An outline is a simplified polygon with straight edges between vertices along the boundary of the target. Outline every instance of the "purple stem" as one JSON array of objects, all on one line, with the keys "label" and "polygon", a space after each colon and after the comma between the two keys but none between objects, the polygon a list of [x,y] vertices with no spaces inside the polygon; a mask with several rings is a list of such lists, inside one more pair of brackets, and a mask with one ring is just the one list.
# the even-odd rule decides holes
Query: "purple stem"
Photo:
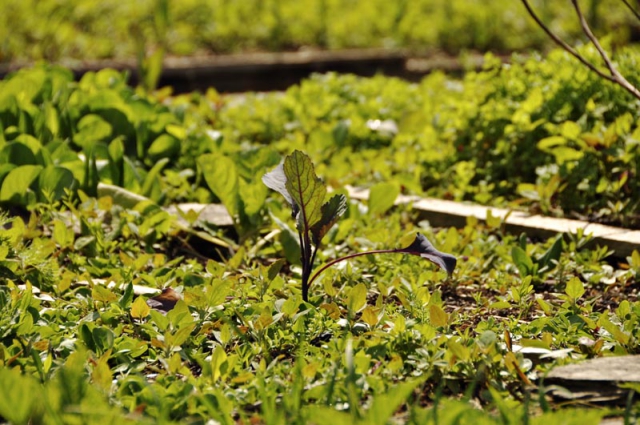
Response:
[{"label": "purple stem", "polygon": [[323,271],[332,266],[342,261],[361,256],[374,254],[397,253],[401,253],[406,254],[410,252],[399,249],[384,249],[382,250],[377,250],[361,252],[352,254],[342,257],[335,259],[325,264],[319,269],[316,272],[308,281],[309,288],[313,282]]}]

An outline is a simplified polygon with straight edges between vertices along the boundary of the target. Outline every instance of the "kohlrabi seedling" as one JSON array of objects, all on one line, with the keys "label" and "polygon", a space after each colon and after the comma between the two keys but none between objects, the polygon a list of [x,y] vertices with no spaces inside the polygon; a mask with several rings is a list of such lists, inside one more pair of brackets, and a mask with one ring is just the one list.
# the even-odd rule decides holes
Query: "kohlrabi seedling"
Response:
[{"label": "kohlrabi seedling", "polygon": [[372,254],[395,253],[418,255],[441,267],[451,276],[456,265],[456,258],[452,255],[438,251],[422,234],[418,233],[414,241],[407,248],[377,250],[355,253],[332,260],[320,268],[316,273],[312,275],[316,255],[322,240],[328,231],[346,211],[347,204],[346,197],[341,194],[334,195],[326,202],[327,189],[323,182],[316,176],[313,164],[307,155],[299,151],[294,151],[291,155],[287,156],[284,161],[273,170],[265,174],[262,178],[265,185],[283,195],[292,208],[292,216],[295,220],[298,233],[301,253],[302,273],[302,296],[304,301],[308,301],[308,293],[310,285],[327,268],[339,262],[359,256]]}]

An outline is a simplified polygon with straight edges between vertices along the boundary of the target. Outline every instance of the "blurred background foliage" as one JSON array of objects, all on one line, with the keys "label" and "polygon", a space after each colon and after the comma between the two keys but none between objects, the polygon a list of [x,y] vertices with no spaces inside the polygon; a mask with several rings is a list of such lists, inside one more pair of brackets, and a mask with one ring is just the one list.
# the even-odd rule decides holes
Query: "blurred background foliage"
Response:
[{"label": "blurred background foliage", "polygon": [[[167,55],[190,55],[230,53],[242,51],[277,51],[307,48],[332,49],[375,47],[406,48],[418,53],[437,51],[455,54],[465,50],[504,52],[546,48],[551,42],[535,25],[518,0],[400,0],[391,2],[387,0],[139,0],[131,2],[111,0],[5,0],[0,3],[0,63],[41,60],[54,61],[137,57],[142,52],[162,50]],[[616,44],[625,44],[639,37],[640,29],[637,22],[621,2],[614,0],[585,0],[580,3],[597,35],[610,34]],[[549,27],[570,42],[581,37],[579,23],[569,2],[537,0],[531,3]]]}]

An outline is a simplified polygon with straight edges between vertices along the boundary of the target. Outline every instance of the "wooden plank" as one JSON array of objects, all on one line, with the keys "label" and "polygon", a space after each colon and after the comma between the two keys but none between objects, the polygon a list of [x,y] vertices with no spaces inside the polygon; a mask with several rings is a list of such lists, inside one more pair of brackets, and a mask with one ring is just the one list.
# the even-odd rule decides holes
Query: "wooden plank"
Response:
[{"label": "wooden plank", "polygon": [[[412,204],[413,208],[418,212],[421,219],[427,220],[435,227],[465,227],[468,216],[473,216],[484,222],[490,210],[492,216],[505,219],[505,230],[516,235],[523,232],[530,237],[541,238],[549,238],[561,233],[575,234],[580,230],[592,236],[592,243],[607,247],[614,251],[615,257],[627,257],[635,250],[640,250],[640,231],[593,223],[578,220],[532,215],[525,212],[429,198],[401,195],[396,199],[396,204]],[[350,198],[367,201],[370,194],[367,189],[348,187]]]},{"label": "wooden plank", "polygon": [[[329,72],[348,73],[364,76],[372,76],[378,74],[403,78],[412,81],[418,81],[431,72],[438,70],[454,73],[463,73],[464,67],[458,58],[442,54],[419,56],[407,49],[366,48],[362,49],[328,50],[305,50],[286,52],[261,52],[219,55],[207,55],[180,57],[169,56],[164,59],[159,86],[172,86],[175,94],[199,90],[203,91],[210,87],[224,93],[236,93],[248,91],[265,91],[284,90],[312,74]],[[129,71],[129,85],[136,86],[139,81],[137,61],[133,58],[127,59],[85,60],[68,59],[60,61],[59,64],[70,68],[78,80],[87,72],[93,72],[106,68]],[[30,62],[16,62],[8,64],[0,64],[0,79],[21,68],[31,66]],[[477,70],[481,67],[484,59],[482,55],[472,55],[469,61]],[[508,57],[503,57],[503,61],[509,61]]]}]

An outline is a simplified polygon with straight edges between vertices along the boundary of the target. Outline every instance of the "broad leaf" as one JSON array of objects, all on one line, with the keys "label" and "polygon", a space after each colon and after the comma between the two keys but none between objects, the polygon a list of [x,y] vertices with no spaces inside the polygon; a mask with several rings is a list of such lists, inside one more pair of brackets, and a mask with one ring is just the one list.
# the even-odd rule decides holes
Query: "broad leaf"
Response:
[{"label": "broad leaf", "polygon": [[397,197],[401,193],[397,184],[384,182],[374,185],[370,190],[368,204],[370,214],[375,215],[379,215],[383,214],[393,206]]},{"label": "broad leaf", "polygon": [[238,203],[239,181],[236,165],[230,158],[223,156],[211,154],[206,154],[199,157],[197,162],[203,173],[206,182],[210,189],[220,200],[224,205],[232,217],[237,217],[238,211]]},{"label": "broad leaf", "polygon": [[321,218],[311,229],[313,243],[317,246],[328,231],[345,212],[347,208],[346,196],[341,194],[339,195],[335,195],[326,203],[321,208]]},{"label": "broad leaf", "polygon": [[3,181],[0,190],[0,201],[6,201],[14,204],[27,205],[35,201],[35,194],[29,188],[32,183],[36,180],[43,167],[36,165],[24,165],[13,169],[9,172]]},{"label": "broad leaf", "polygon": [[447,326],[448,322],[448,316],[446,312],[440,307],[434,304],[432,304],[429,309],[430,315],[430,320],[432,325],[438,327],[443,327]]},{"label": "broad leaf", "polygon": [[574,300],[580,299],[585,292],[584,286],[578,277],[573,277],[567,284],[565,290],[566,294]]},{"label": "broad leaf", "polygon": [[532,259],[526,254],[525,250],[517,246],[514,246],[511,252],[514,263],[518,269],[522,277],[528,276],[533,274],[533,270],[534,266]]},{"label": "broad leaf", "polygon": [[48,166],[41,171],[38,178],[38,184],[40,191],[41,198],[43,201],[50,200],[57,200],[61,199],[65,192],[65,188],[70,190],[74,187],[75,180],[72,172],[65,168],[57,166]]},{"label": "broad leaf", "polygon": [[298,230],[306,232],[322,218],[321,207],[326,194],[326,188],[321,180],[316,176],[313,165],[310,158],[305,154],[299,151],[295,151],[284,160],[284,171],[286,178],[286,189],[299,207],[300,211],[297,216],[297,222]]},{"label": "broad leaf", "polygon": [[354,287],[351,290],[348,297],[347,304],[349,312],[353,315],[365,307],[366,303],[367,288],[363,283],[359,283]]},{"label": "broad leaf", "polygon": [[562,253],[563,244],[562,240],[562,236],[559,236],[554,242],[552,246],[539,258],[538,257],[537,262],[540,267],[540,272],[544,272],[553,269],[556,265]]},{"label": "broad leaf", "polygon": [[146,318],[150,313],[151,309],[146,302],[145,299],[139,296],[136,299],[131,306],[131,316],[135,319],[139,319]]},{"label": "broad leaf", "polygon": [[413,243],[407,247],[396,251],[420,256],[435,264],[446,271],[449,276],[451,276],[456,266],[457,262],[456,257],[450,254],[442,252],[436,249],[426,237],[420,233],[417,233],[416,237]]}]

